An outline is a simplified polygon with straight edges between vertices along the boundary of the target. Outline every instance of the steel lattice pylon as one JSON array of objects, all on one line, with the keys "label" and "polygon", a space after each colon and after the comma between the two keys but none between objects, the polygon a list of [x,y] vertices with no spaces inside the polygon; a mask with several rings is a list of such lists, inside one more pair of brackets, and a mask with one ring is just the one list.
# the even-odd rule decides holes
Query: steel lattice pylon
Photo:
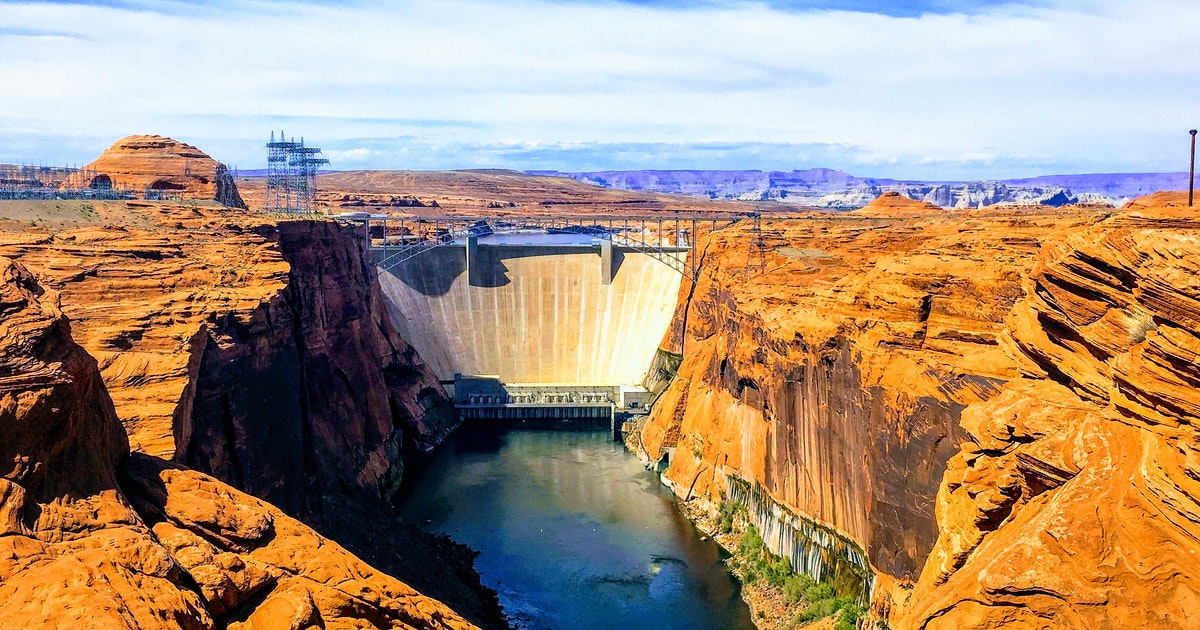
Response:
[{"label": "steel lattice pylon", "polygon": [[321,148],[305,146],[303,137],[297,142],[294,138],[289,141],[281,130],[277,141],[273,131],[266,147],[268,151],[266,192],[263,205],[265,211],[289,214],[307,214],[313,212],[313,200],[316,190],[315,178],[319,168],[330,162],[321,156]]}]

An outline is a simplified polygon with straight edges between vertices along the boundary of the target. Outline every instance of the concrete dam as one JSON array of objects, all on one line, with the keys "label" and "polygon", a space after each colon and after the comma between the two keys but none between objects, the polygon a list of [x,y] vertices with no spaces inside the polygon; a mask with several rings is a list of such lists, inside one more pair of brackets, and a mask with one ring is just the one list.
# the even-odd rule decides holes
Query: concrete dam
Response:
[{"label": "concrete dam", "polygon": [[[443,383],[454,386],[454,399],[465,417],[496,417],[471,414],[473,408],[527,408],[520,417],[531,417],[529,408],[594,409],[593,417],[610,417],[614,408],[643,408],[649,394],[640,386],[674,314],[689,248],[676,242],[656,245],[654,251],[613,238],[597,238],[592,235],[525,230],[508,233],[493,233],[447,240],[440,246],[409,257],[400,264],[381,266],[379,279],[396,326]],[[372,251],[376,263],[383,257],[377,247]]]}]

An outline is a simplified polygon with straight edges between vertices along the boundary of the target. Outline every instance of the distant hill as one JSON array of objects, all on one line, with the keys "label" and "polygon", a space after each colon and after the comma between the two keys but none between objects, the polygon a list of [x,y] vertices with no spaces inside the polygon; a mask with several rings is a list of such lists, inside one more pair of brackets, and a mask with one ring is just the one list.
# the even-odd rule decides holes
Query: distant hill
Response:
[{"label": "distant hill", "polygon": [[712,199],[777,200],[819,207],[856,208],[864,206],[887,192],[895,192],[908,198],[953,208],[988,206],[999,204],[1041,204],[1057,206],[1075,203],[1104,203],[1119,206],[1133,198],[1160,190],[1179,190],[1187,187],[1187,173],[1145,173],[1054,175],[1020,179],[981,181],[917,181],[859,177],[834,169],[816,168],[789,171],[729,170],[647,170],[583,172],[527,171],[532,175],[567,177],[607,188],[693,195]]}]

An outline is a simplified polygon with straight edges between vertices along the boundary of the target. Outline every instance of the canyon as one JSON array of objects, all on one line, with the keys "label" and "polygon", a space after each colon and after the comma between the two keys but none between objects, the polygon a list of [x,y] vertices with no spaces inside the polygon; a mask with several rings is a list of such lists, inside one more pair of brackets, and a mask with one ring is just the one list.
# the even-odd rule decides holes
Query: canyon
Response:
[{"label": "canyon", "polygon": [[[715,513],[727,502],[743,502],[772,552],[869,605],[872,620],[893,628],[1053,628],[1186,627],[1200,623],[1199,507],[1200,259],[1195,247],[1200,226],[1178,192],[1141,197],[1120,208],[1038,206],[954,210],[887,190],[855,213],[822,213],[784,203],[760,205],[766,221],[741,220],[693,235],[701,272],[695,282],[660,279],[654,297],[677,303],[663,336],[637,331],[656,369],[645,382],[658,401],[625,438],[690,510]],[[205,188],[186,201],[45,201],[0,203],[0,453],[14,468],[0,480],[1,580],[0,626],[51,627],[87,619],[97,627],[505,627],[504,614],[471,569],[471,551],[397,518],[391,509],[409,458],[436,448],[460,422],[437,375],[444,358],[423,359],[410,343],[421,295],[398,299],[363,262],[362,233],[328,220],[270,217],[240,208],[260,203],[262,181],[242,179],[236,199]],[[318,176],[323,203],[334,208],[385,210],[394,216],[551,213],[746,216],[754,204],[602,189],[585,183],[504,172],[359,172]],[[155,160],[156,152],[180,143],[136,137],[119,142],[95,163],[108,170],[184,180],[206,156]]]}]

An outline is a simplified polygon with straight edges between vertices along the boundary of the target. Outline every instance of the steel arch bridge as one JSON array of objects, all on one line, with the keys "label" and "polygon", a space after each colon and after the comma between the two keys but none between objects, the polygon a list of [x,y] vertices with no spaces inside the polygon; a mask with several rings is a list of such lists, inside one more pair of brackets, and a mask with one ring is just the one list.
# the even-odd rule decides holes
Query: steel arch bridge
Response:
[{"label": "steel arch bridge", "polygon": [[[741,217],[680,216],[662,217],[605,217],[587,218],[532,216],[462,217],[393,217],[363,213],[343,213],[338,219],[364,223],[368,255],[380,273],[394,270],[420,255],[441,247],[460,246],[472,240],[495,234],[537,233],[576,234],[607,242],[613,247],[643,253],[668,266],[692,282],[696,281],[699,271],[699,258],[693,254],[680,259],[678,252],[691,252],[697,232],[702,226],[714,229],[737,222]],[[373,235],[373,224],[382,227],[380,236]]]}]

